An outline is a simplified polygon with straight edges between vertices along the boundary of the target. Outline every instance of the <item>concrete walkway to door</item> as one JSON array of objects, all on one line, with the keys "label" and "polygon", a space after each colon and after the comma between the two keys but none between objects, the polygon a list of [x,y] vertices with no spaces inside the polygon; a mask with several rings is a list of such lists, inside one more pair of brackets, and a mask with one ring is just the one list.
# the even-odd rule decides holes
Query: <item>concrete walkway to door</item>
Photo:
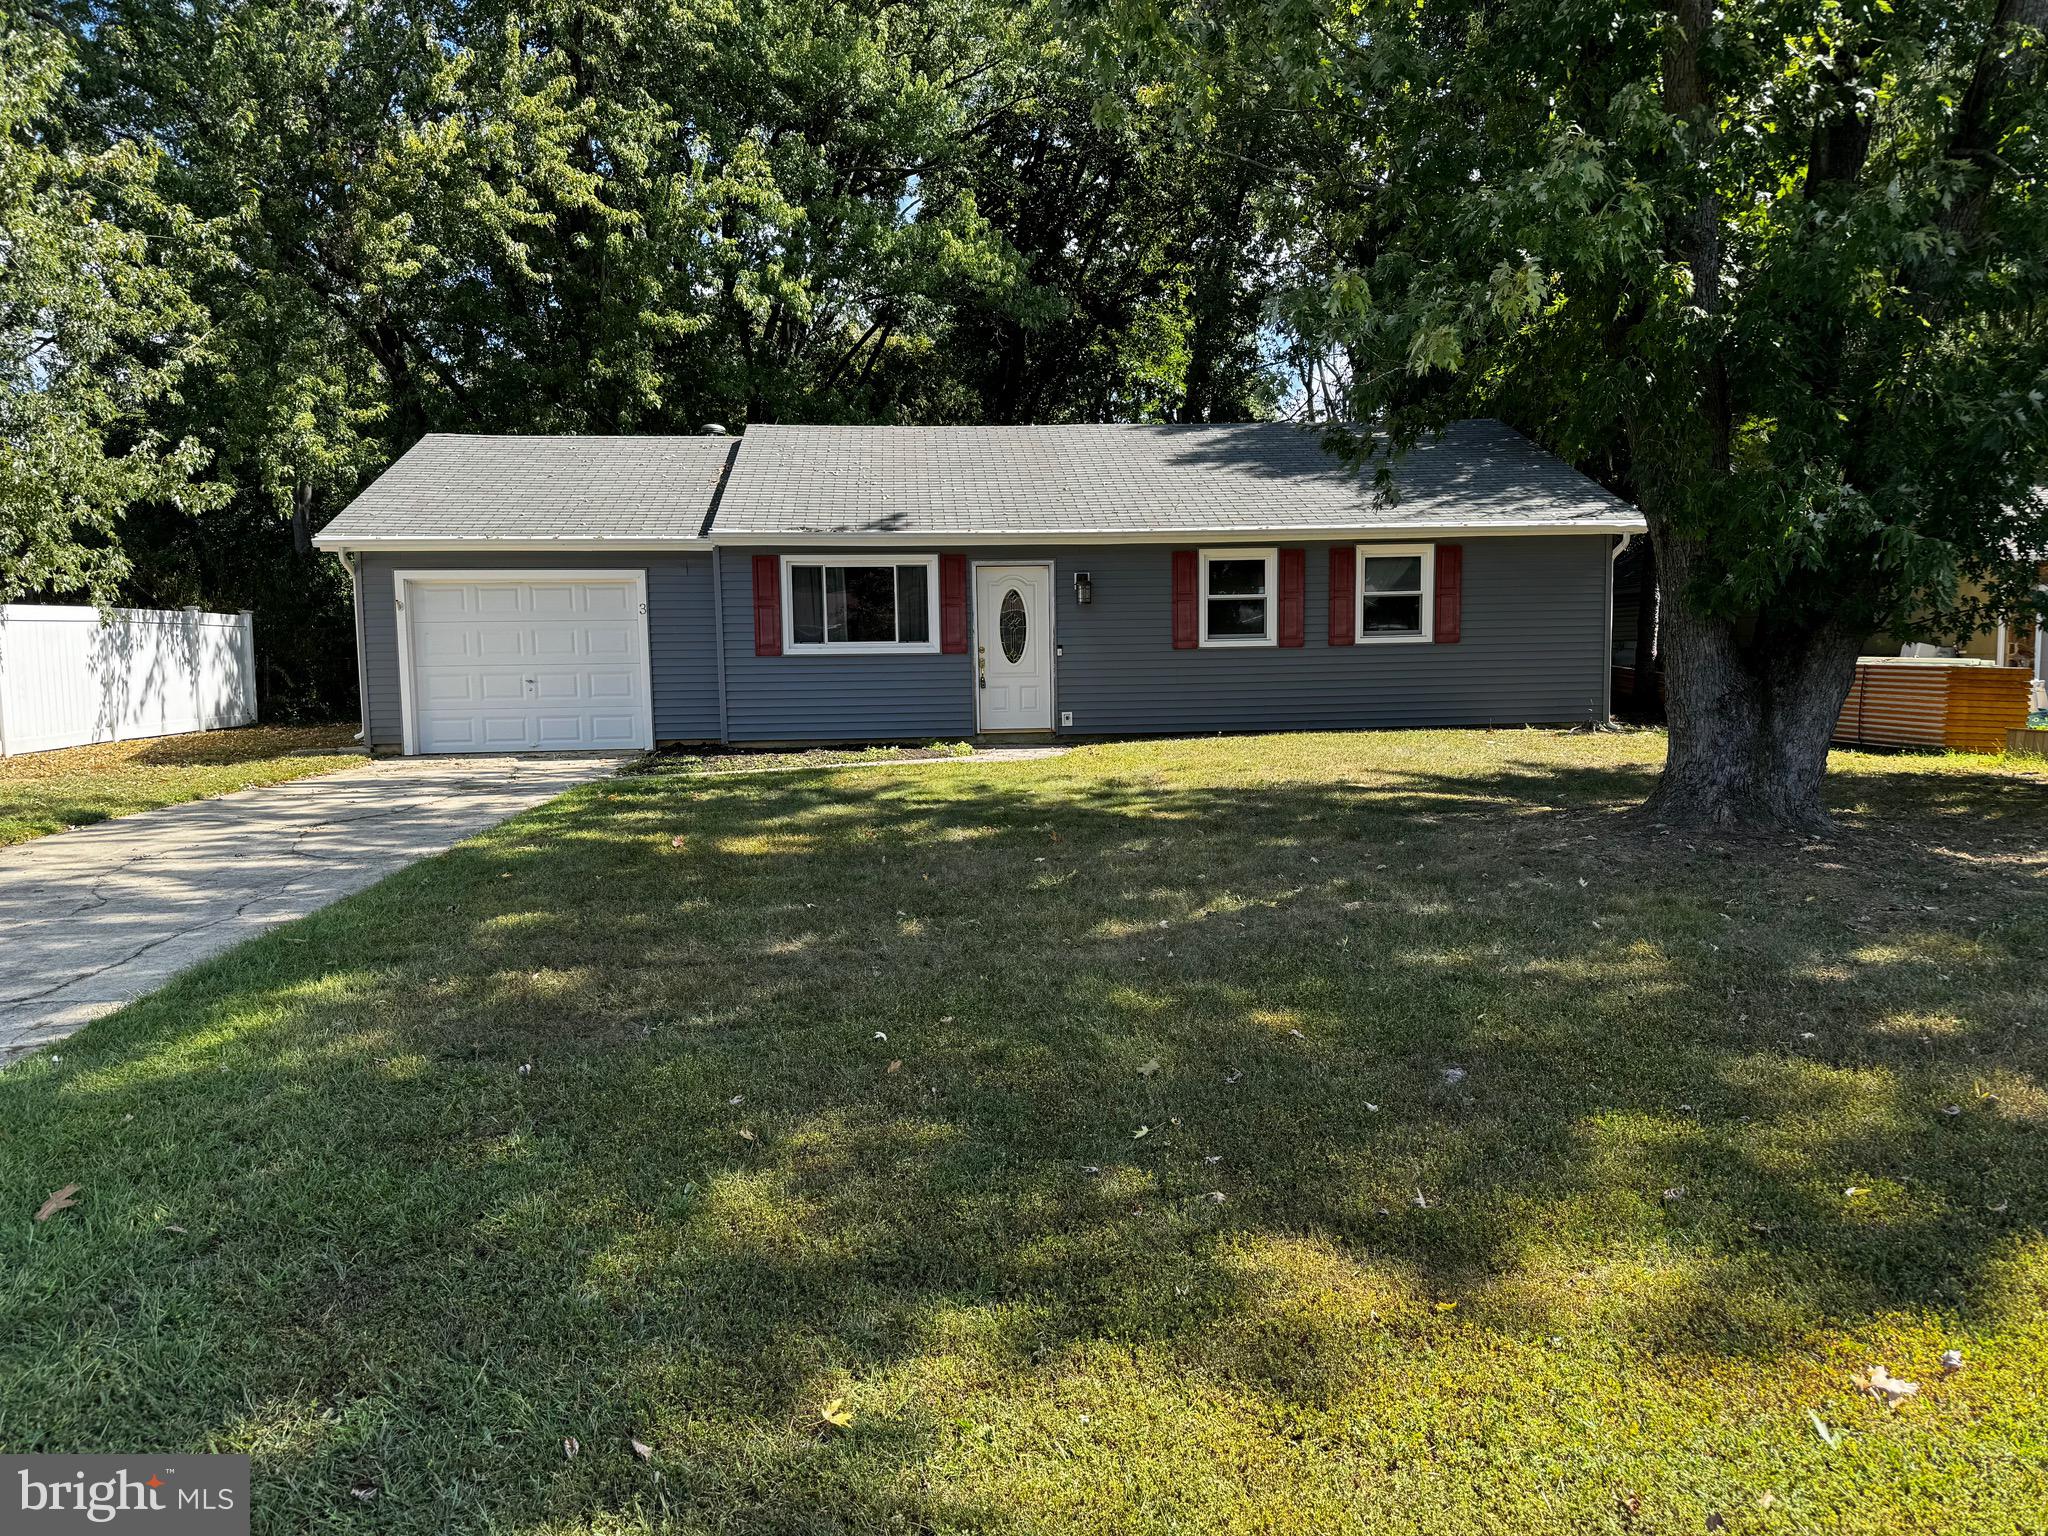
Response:
[{"label": "concrete walkway to door", "polygon": [[390,759],[349,770],[124,817],[0,850],[0,1065],[160,986],[186,968],[276,924],[307,914],[574,786],[613,772],[630,754]]}]

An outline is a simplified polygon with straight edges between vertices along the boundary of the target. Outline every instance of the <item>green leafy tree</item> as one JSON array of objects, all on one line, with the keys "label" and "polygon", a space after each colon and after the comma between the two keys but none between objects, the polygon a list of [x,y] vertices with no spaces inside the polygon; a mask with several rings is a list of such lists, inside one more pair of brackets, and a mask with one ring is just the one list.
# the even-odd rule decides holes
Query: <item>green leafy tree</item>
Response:
[{"label": "green leafy tree", "polygon": [[[1094,12],[1108,47],[1141,50],[1199,127],[1223,70],[1257,66],[1309,128],[1296,164],[1309,217],[1291,248],[1298,274],[1286,311],[1301,343],[1334,360],[1353,412],[1390,452],[1458,414],[1494,410],[1635,495],[1646,513],[1667,595],[1664,635],[1672,742],[1650,812],[1668,821],[1820,831],[1827,743],[1865,637],[1968,623],[2035,604],[2033,562],[2048,545],[2048,246],[2043,46],[2048,0],[1838,0],[1626,8],[1552,0],[1406,4],[1383,0],[1219,0],[1162,8],[1113,0]],[[1958,601],[1964,578],[1983,584],[1982,602]]]},{"label": "green leafy tree", "polygon": [[170,243],[200,244],[204,233],[193,220],[164,208],[154,186],[158,152],[131,142],[81,149],[66,143],[54,106],[73,66],[62,32],[42,17],[0,11],[0,600],[29,595],[112,600],[129,566],[120,538],[122,519],[138,503],[164,500],[196,510],[216,504],[224,489],[198,479],[207,457],[193,436],[171,441],[151,426],[151,410],[166,401],[193,353],[205,318],[182,282],[180,262],[166,259],[138,229],[153,222]]}]

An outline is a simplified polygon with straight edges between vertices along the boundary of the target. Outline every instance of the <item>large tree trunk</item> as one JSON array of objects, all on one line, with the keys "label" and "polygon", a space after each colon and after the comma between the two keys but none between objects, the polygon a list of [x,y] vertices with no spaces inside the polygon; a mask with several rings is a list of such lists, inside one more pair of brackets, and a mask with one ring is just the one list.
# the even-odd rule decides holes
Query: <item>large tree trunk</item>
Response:
[{"label": "large tree trunk", "polygon": [[1691,591],[1699,555],[1690,543],[1660,529],[1658,539],[1664,600],[1661,645],[1666,682],[1669,743],[1664,773],[1643,810],[1655,822],[1721,831],[1784,832],[1823,836],[1833,829],[1822,793],[1831,735],[1853,678],[1860,637],[1832,622],[1797,629],[1763,622],[1751,628],[1696,611]]}]

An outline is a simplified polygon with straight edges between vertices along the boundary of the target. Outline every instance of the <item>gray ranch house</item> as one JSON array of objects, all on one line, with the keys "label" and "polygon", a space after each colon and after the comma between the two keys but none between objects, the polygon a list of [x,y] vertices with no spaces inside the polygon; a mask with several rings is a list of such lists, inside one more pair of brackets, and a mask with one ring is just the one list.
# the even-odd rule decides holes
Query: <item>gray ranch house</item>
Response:
[{"label": "gray ranch house", "polygon": [[1499,422],[1473,419],[1419,446],[1398,464],[1393,501],[1288,424],[995,427],[755,427],[731,437],[425,437],[318,535],[353,572],[365,740],[376,749],[412,753],[639,748],[662,743],[864,742],[1022,733],[1081,736],[1586,721],[1607,714],[1613,556],[1644,524],[1638,511]]}]

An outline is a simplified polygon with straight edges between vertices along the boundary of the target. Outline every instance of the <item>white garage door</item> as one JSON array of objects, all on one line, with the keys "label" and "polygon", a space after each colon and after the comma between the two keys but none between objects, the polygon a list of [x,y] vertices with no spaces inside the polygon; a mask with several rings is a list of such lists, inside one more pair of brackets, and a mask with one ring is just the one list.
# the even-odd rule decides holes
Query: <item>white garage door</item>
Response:
[{"label": "white garage door", "polygon": [[640,584],[635,580],[526,578],[438,580],[413,577],[402,586],[409,654],[412,750],[420,753],[637,748],[652,746],[650,696]]}]

